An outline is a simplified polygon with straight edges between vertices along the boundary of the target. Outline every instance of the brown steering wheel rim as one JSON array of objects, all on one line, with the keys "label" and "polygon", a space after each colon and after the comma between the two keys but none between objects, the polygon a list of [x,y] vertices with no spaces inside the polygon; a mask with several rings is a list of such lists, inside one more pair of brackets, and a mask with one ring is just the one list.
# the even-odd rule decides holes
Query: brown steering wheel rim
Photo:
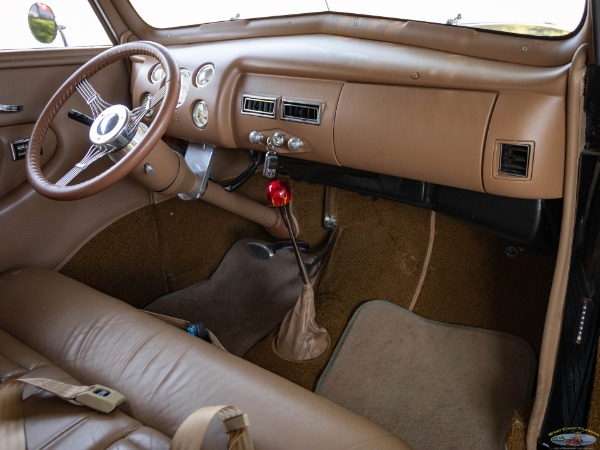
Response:
[{"label": "brown steering wheel rim", "polygon": [[[180,77],[178,64],[166,48],[156,43],[140,41],[119,45],[111,48],[91,59],[66,80],[48,102],[37,120],[32,132],[26,157],[26,171],[28,180],[36,191],[45,197],[57,200],[76,200],[93,195],[111,186],[125,177],[146,158],[167,129],[177,104],[180,86]],[[134,55],[145,55],[157,59],[164,69],[166,92],[148,130],[136,148],[107,170],[93,178],[75,185],[58,186],[48,181],[41,171],[40,158],[44,137],[57,113],[68,99],[75,91],[78,84],[111,64]]]}]

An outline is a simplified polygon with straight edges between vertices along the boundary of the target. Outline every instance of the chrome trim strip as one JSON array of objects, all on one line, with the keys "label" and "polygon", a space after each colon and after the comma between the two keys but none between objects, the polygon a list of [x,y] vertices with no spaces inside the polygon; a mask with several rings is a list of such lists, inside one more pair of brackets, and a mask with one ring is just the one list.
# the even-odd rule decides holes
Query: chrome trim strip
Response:
[{"label": "chrome trim strip", "polygon": [[23,111],[23,105],[16,105],[0,104],[0,112],[19,112]]},{"label": "chrome trim strip", "polygon": [[[316,125],[320,125],[323,103],[319,102],[313,102],[289,99],[283,98],[280,111],[280,119],[283,120],[303,123]],[[293,116],[289,116],[285,114],[286,106],[296,106],[310,108],[316,110],[316,119],[309,119]]]},{"label": "chrome trim strip", "polygon": [[[242,102],[241,113],[246,115],[250,115],[275,119],[276,117],[277,105],[278,97],[273,97],[263,96],[248,94],[242,94]],[[273,113],[266,113],[268,112],[254,110],[246,107],[246,101],[248,100],[269,103],[273,104]]]}]

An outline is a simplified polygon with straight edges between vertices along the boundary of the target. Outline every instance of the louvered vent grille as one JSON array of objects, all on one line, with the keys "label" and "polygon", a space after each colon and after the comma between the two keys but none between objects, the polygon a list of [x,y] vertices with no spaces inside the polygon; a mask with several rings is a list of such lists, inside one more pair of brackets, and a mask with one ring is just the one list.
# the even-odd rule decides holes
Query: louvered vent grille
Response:
[{"label": "louvered vent grille", "polygon": [[318,125],[320,124],[320,119],[322,104],[318,103],[303,102],[297,101],[283,100],[282,103],[281,119],[284,120],[293,121]]},{"label": "louvered vent grille", "polygon": [[242,113],[245,114],[253,115],[271,118],[275,118],[276,114],[276,105],[277,101],[276,98],[263,97],[248,95],[244,95],[243,98]]},{"label": "louvered vent grille", "polygon": [[524,178],[528,176],[531,146],[527,144],[515,144],[501,143],[501,150],[499,172],[500,174]]}]

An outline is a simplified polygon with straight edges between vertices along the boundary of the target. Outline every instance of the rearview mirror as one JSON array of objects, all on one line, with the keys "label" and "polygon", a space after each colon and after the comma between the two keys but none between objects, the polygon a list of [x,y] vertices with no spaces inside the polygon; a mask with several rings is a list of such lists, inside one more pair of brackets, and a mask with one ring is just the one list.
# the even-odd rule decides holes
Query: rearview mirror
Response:
[{"label": "rearview mirror", "polygon": [[37,2],[30,7],[28,15],[28,21],[31,32],[36,39],[41,43],[48,44],[54,41],[58,32],[58,28],[53,11],[50,7],[43,3]]}]

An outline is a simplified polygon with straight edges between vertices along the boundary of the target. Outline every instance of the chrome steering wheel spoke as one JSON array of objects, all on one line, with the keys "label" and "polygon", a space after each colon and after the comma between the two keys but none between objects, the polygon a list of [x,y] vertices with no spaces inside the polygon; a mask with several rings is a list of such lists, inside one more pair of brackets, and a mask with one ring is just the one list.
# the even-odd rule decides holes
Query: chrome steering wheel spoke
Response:
[{"label": "chrome steering wheel spoke", "polygon": [[63,187],[69,183],[78,175],[93,163],[103,157],[115,150],[114,146],[102,145],[103,146],[92,145],[82,160],[78,163],[56,183],[56,186]]},{"label": "chrome steering wheel spoke", "polygon": [[89,106],[92,112],[94,119],[103,111],[108,108],[112,105],[102,99],[98,92],[95,89],[89,82],[87,79],[83,79],[76,87],[76,89],[84,99]]},{"label": "chrome steering wheel spoke", "polygon": [[[168,50],[161,46],[149,42],[138,41],[110,47],[84,64],[62,85],[45,106],[33,129],[27,154],[26,165],[27,176],[34,189],[45,197],[60,200],[75,200],[91,196],[113,185],[133,171],[151,152],[168,127],[175,111],[180,90],[179,69],[177,62]],[[51,124],[68,100],[76,92],[88,106],[87,114],[93,117],[93,123],[89,130],[89,140],[85,150],[89,150],[85,156],[81,153],[74,157],[80,162],[66,169],[51,181],[44,175],[40,162],[42,144]],[[144,105],[133,113],[132,108],[124,104],[110,104],[99,94],[94,76],[111,64],[141,55],[153,58],[161,64],[165,72],[164,89],[155,88],[158,92],[144,100]],[[96,160],[131,145],[118,162],[97,173],[95,169],[93,178],[77,176]],[[141,122],[152,107],[155,113],[151,124],[146,127]],[[84,181],[80,178],[90,178]]]},{"label": "chrome steering wheel spoke", "polygon": [[164,85],[142,105],[132,110],[132,127],[136,126],[142,121],[146,114],[154,108],[163,98],[167,89]]}]

